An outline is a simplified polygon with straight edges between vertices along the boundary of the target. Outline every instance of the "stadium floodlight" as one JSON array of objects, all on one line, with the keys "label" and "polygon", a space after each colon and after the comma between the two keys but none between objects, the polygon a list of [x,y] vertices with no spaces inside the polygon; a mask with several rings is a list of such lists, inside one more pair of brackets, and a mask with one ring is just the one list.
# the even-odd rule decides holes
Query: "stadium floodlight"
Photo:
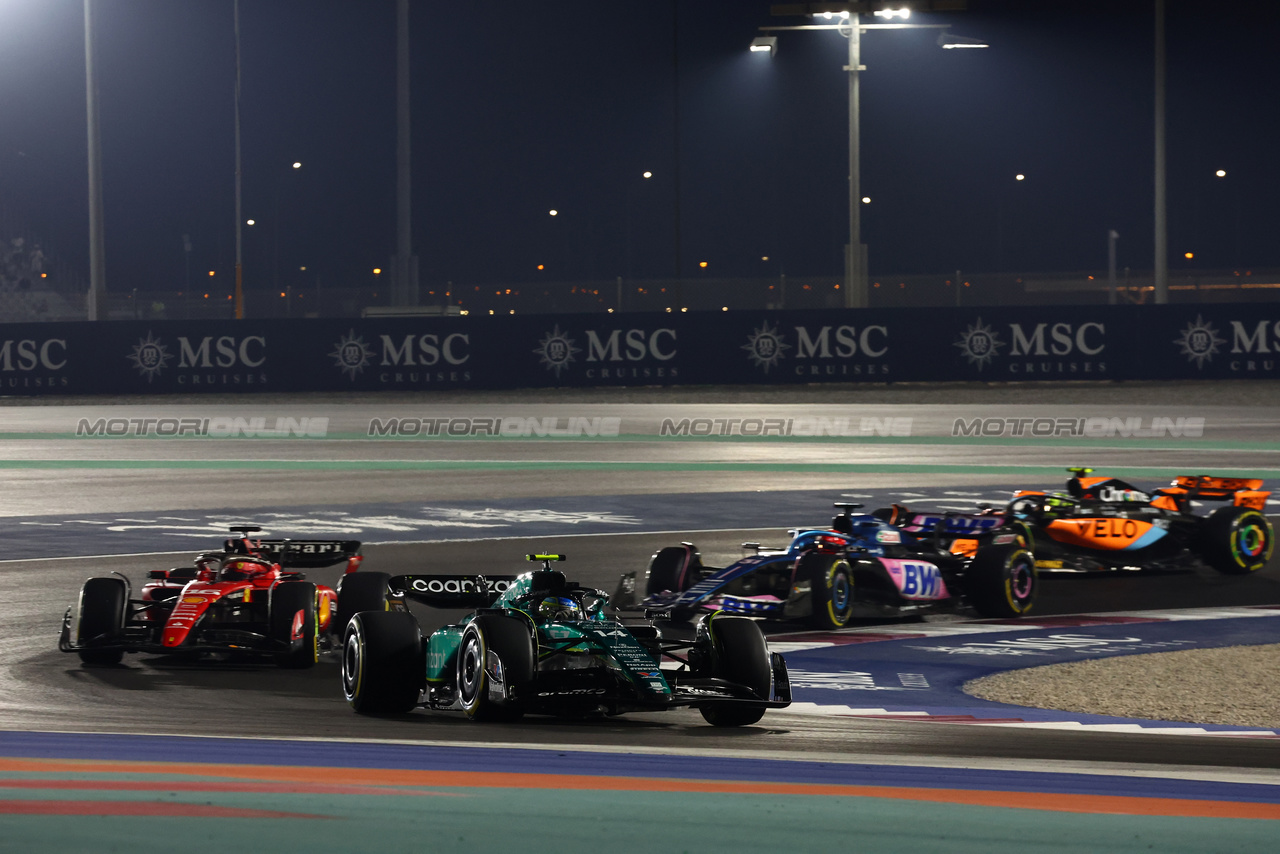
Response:
[{"label": "stadium floodlight", "polygon": [[777,45],[777,36],[761,36],[754,39],[749,47],[752,52],[768,52],[771,56],[776,53]]}]

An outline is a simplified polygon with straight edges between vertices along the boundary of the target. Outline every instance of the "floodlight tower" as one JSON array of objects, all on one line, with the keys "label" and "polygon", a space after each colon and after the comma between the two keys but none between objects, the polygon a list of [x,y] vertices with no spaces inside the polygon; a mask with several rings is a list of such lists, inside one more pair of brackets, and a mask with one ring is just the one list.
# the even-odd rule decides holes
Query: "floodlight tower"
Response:
[{"label": "floodlight tower", "polygon": [[[809,25],[760,27],[761,32],[809,30],[836,30],[848,39],[848,62],[844,69],[848,74],[848,138],[849,239],[845,249],[844,305],[853,309],[868,306],[867,250],[861,239],[860,137],[859,74],[866,68],[861,63],[861,35],[863,31],[877,29],[948,29],[946,24],[906,24],[913,11],[961,11],[967,8],[967,0],[898,0],[898,2],[856,2],[792,3],[771,6],[771,16],[808,16],[817,22]],[[944,49],[963,48],[985,48],[989,45],[981,40],[951,35],[945,32],[938,38],[938,45]],[[754,40],[750,50],[773,55],[777,48],[776,37],[771,43],[765,37]],[[862,23],[861,15],[869,15],[874,22]]]}]

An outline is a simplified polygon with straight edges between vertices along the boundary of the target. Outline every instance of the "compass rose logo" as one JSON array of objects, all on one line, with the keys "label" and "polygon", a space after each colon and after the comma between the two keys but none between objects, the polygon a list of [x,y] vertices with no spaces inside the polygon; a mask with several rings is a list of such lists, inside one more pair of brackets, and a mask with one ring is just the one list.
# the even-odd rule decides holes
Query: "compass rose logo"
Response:
[{"label": "compass rose logo", "polygon": [[145,377],[149,383],[165,369],[172,356],[165,345],[149,330],[146,337],[139,340],[126,357],[141,376]]},{"label": "compass rose logo", "polygon": [[372,348],[352,328],[348,333],[340,338],[333,351],[329,354],[334,360],[335,365],[353,381],[360,372],[367,366],[374,355]]},{"label": "compass rose logo", "polygon": [[568,337],[567,332],[561,331],[557,323],[552,331],[547,333],[536,348],[532,351],[540,356],[540,362],[549,370],[554,371],[558,379],[563,370],[575,361],[575,355],[581,352],[581,348],[575,346],[575,339]]},{"label": "compass rose logo", "polygon": [[784,337],[776,328],[771,327],[766,320],[760,328],[756,329],[749,335],[747,344],[742,345],[742,349],[746,350],[750,359],[754,365],[763,369],[766,374],[785,357],[785,351],[791,349],[791,345],[787,344]]},{"label": "compass rose logo", "polygon": [[959,348],[970,365],[976,365],[979,371],[988,366],[999,353],[1000,348],[1007,346],[1007,342],[1003,342],[993,327],[985,325],[979,316],[974,323],[968,326],[953,345]]},{"label": "compass rose logo", "polygon": [[1219,345],[1226,343],[1224,339],[1218,337],[1218,330],[1198,313],[1195,321],[1190,323],[1172,342],[1180,346],[1180,354],[1185,355],[1189,362],[1194,362],[1198,369],[1203,369],[1205,362],[1212,361],[1213,356],[1217,354]]}]

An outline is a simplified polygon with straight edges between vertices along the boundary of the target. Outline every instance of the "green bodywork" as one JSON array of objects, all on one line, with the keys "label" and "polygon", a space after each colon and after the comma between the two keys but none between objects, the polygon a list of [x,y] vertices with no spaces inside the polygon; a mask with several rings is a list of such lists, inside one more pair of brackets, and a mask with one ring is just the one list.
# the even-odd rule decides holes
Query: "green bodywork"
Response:
[{"label": "green bodywork", "polygon": [[[587,618],[582,620],[543,620],[538,617],[536,605],[546,593],[532,590],[532,573],[525,573],[514,580],[493,603],[489,611],[527,618],[536,628],[536,659],[541,670],[544,662],[558,655],[597,655],[605,665],[623,674],[643,692],[651,695],[670,696],[673,690],[650,652],[620,623],[606,618],[603,612],[608,600],[599,597],[587,610]],[[456,625],[447,625],[433,632],[428,639],[426,658],[426,677],[429,684],[445,684],[454,681],[458,654],[465,626],[477,615],[469,614]],[[546,669],[557,669],[553,663]]]}]

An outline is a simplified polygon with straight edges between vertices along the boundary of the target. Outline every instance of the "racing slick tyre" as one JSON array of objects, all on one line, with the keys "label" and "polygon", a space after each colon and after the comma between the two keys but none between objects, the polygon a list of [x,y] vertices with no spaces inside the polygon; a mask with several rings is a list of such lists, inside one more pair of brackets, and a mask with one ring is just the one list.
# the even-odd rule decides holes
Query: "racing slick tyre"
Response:
[{"label": "racing slick tyre", "polygon": [[388,611],[390,574],[377,572],[357,572],[344,575],[339,581],[337,587],[338,599],[335,617],[330,626],[332,634],[340,640],[344,637],[347,626],[352,616],[363,611]]},{"label": "racing slick tyre", "polygon": [[[79,605],[79,618],[76,633],[76,644],[80,645],[96,637],[117,635],[123,629],[127,599],[126,583],[118,578],[100,577],[88,579],[82,587]],[[98,665],[120,664],[123,657],[123,649],[79,649],[78,654],[83,663]]]},{"label": "racing slick tyre", "polygon": [[1248,574],[1265,567],[1273,552],[1275,543],[1274,529],[1269,519],[1261,511],[1241,506],[1229,506],[1217,509],[1207,518],[1202,527],[1198,551],[1200,555],[1213,569],[1225,574]]},{"label": "racing slick tyre", "polygon": [[295,620],[300,612],[302,616],[301,629],[301,643],[290,651],[275,654],[276,666],[291,669],[303,669],[313,667],[318,659],[317,592],[315,583],[300,581],[286,581],[278,584],[272,592],[269,622],[269,635],[272,640],[287,647],[293,646]]},{"label": "racing slick tyre", "polygon": [[968,600],[981,616],[991,618],[1016,618],[1027,614],[1033,607],[1039,588],[1038,570],[1031,552],[1017,544],[981,547],[964,573],[963,587]]},{"label": "racing slick tyre", "polygon": [[830,630],[842,628],[851,620],[854,608],[854,579],[852,570],[848,562],[840,556],[814,552],[804,555],[800,558],[796,574],[797,581],[808,579],[811,591],[812,613],[810,620],[816,629]]},{"label": "racing slick tyre", "polygon": [[342,680],[344,695],[353,709],[361,714],[403,714],[411,711],[417,706],[425,681],[425,663],[421,632],[416,618],[409,612],[366,611],[355,614],[347,625],[343,645]]},{"label": "racing slick tyre", "polygon": [[[457,656],[457,693],[460,704],[469,719],[476,721],[511,721],[519,719],[524,714],[518,699],[533,681],[535,662],[534,643],[529,624],[517,618],[494,614],[477,616],[464,628]],[[491,698],[490,691],[494,681],[490,658],[492,654],[501,664],[501,671],[507,693],[516,698],[512,703],[505,703]]]},{"label": "racing slick tyre", "polygon": [[683,592],[691,587],[697,581],[701,567],[700,556],[696,548],[691,543],[678,546],[662,548],[652,556],[646,573],[645,590],[645,597],[664,592]]},{"label": "racing slick tyre", "polygon": [[[772,667],[765,637],[756,622],[746,617],[719,616],[712,619],[709,626],[712,643],[712,668],[714,676],[749,688],[764,701],[770,699],[772,688]],[[738,727],[756,723],[764,716],[765,707],[726,703],[703,706],[699,710],[707,722],[717,727]]]}]

